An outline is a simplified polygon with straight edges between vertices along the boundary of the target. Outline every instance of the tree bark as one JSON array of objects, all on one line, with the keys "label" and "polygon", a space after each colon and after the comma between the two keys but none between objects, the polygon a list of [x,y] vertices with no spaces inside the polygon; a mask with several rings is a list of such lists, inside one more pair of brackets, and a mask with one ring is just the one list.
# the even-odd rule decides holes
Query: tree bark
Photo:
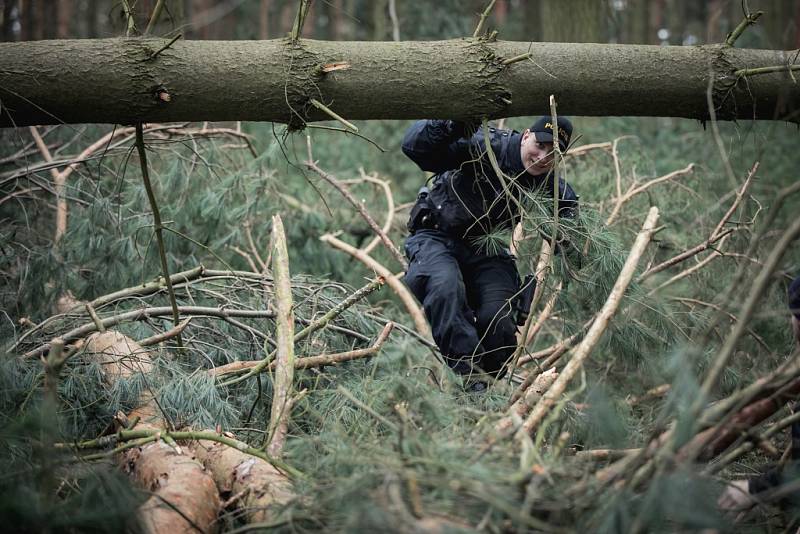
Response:
[{"label": "tree bark", "polygon": [[[785,72],[756,75],[736,83],[735,70],[786,64],[787,52],[741,49],[719,45],[695,47],[538,43],[530,51],[533,59],[503,65],[502,60],[528,53],[529,43],[467,39],[432,42],[332,42],[303,39],[293,48],[286,39],[261,41],[179,41],[159,52],[168,42],[163,39],[103,39],[0,43],[0,126],[69,123],[111,123],[244,120],[290,122],[323,120],[331,118],[309,104],[311,97],[322,101],[346,119],[384,119],[508,117],[548,113],[549,94],[554,94],[564,114],[604,116],[673,116],[706,120],[709,116],[706,94],[710,84],[719,119],[777,119],[800,122],[800,89]],[[348,62],[351,68],[323,74],[319,66],[330,62]]]},{"label": "tree bark", "polygon": [[[217,488],[212,477],[198,461],[160,440],[121,452],[117,458],[122,468],[143,487],[153,494],[140,506],[139,513],[147,533],[164,533],[177,534],[215,531],[216,519],[221,506]],[[112,384],[121,379],[140,373],[147,375],[154,369],[149,352],[135,341],[116,331],[107,331],[89,336],[86,345],[86,357],[103,365],[107,384]],[[128,414],[129,419],[140,418],[139,428],[162,428],[165,424],[152,392],[147,387],[140,398],[140,406]]]}]

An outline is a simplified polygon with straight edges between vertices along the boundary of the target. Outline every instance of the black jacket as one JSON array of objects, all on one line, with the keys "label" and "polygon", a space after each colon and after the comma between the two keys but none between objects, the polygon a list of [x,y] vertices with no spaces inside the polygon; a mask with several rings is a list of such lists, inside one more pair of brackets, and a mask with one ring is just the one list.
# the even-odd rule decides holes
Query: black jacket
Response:
[{"label": "black jacket", "polygon": [[[459,123],[447,120],[422,120],[413,124],[406,133],[402,146],[403,152],[423,170],[436,173],[427,199],[420,199],[433,211],[430,220],[435,222],[437,228],[455,237],[472,237],[486,234],[494,230],[511,228],[519,221],[521,204],[527,194],[536,193],[553,198],[553,180],[546,175],[532,176],[525,171],[520,155],[521,134],[515,131],[489,128],[490,144],[505,178],[498,177],[490,161],[482,129],[467,139],[463,136],[463,126]],[[563,179],[559,178],[559,215],[563,217],[575,217],[578,207],[578,197],[573,190]]]}]

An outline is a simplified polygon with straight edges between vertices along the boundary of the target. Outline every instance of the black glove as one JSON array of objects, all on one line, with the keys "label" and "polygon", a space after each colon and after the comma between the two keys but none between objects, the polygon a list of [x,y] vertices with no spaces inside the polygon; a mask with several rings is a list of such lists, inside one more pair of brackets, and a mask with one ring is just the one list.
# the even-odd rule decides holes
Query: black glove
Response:
[{"label": "black glove", "polygon": [[462,138],[469,139],[482,127],[480,122],[469,121],[451,120],[449,121],[450,127],[450,131],[454,138]]}]

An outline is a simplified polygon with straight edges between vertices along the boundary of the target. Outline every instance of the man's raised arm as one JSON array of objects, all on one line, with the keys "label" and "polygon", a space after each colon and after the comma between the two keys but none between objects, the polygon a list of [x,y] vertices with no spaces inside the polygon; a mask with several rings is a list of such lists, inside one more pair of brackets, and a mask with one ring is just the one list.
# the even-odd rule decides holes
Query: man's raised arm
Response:
[{"label": "man's raised arm", "polygon": [[467,124],[461,122],[449,120],[419,120],[412,125],[405,134],[402,146],[402,151],[424,171],[438,173],[458,168],[467,161],[474,160],[470,148],[473,142],[470,137],[472,133]]}]

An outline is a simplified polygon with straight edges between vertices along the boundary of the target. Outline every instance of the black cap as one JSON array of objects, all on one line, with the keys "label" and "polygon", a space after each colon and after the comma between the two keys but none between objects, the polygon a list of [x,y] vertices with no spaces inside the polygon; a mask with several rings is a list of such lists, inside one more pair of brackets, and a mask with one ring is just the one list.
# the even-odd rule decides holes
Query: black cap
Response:
[{"label": "black cap", "polygon": [[788,305],[790,310],[797,319],[800,320],[800,276],[797,276],[792,282],[789,287],[788,294]]},{"label": "black cap", "polygon": [[[544,142],[553,142],[553,128],[551,116],[542,116],[531,126],[530,131],[535,133],[537,141]],[[561,152],[566,151],[572,136],[573,127],[571,121],[564,117],[557,117],[559,145]]]}]

